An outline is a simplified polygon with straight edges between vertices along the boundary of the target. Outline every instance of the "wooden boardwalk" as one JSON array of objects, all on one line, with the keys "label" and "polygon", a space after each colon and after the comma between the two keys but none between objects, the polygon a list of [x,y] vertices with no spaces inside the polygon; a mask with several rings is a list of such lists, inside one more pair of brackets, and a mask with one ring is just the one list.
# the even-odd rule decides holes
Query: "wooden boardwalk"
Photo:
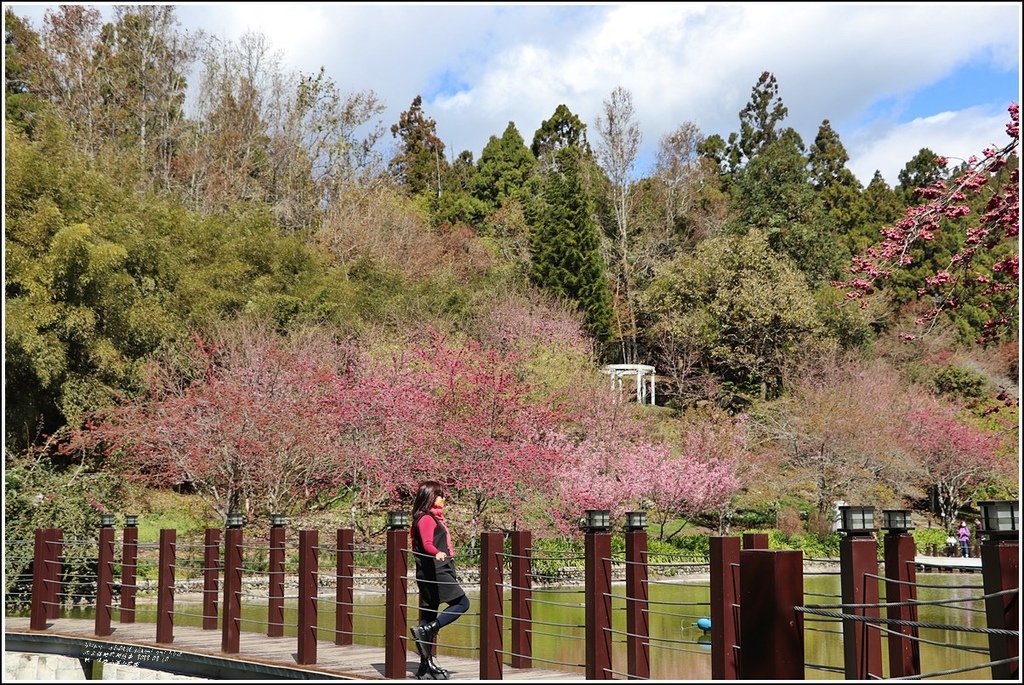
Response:
[{"label": "wooden boardwalk", "polygon": [[[155,643],[155,623],[112,624],[112,635],[105,637],[94,636],[95,621],[91,619],[60,618],[49,620],[45,631],[32,631],[29,617],[5,617],[5,635],[8,645],[39,643],[38,651],[45,653],[60,653],[160,670],[161,662],[169,670],[196,669],[187,675],[199,675],[204,672],[212,679],[230,679],[242,669],[250,674],[246,679],[296,679],[385,680],[384,648],[359,645],[339,646],[330,641],[318,640],[315,665],[297,664],[297,645],[294,637],[271,638],[261,633],[241,632],[237,655],[221,652],[221,631],[175,625],[172,644]],[[542,668],[516,669],[505,663],[501,679],[520,681],[585,680],[584,674]],[[479,681],[479,660],[442,655],[438,659],[439,664],[450,672],[449,680]],[[406,663],[406,677],[413,680],[419,664],[418,656],[411,648]],[[52,641],[55,636],[74,646],[71,652],[54,651]]]}]

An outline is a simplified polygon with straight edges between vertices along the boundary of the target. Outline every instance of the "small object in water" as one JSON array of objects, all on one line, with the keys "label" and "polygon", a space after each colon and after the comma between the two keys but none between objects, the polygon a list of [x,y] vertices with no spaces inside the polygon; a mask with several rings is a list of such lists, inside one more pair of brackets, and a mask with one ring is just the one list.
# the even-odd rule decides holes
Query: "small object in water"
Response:
[{"label": "small object in water", "polygon": [[693,624],[705,631],[710,630],[711,626],[711,622],[710,618],[702,617],[697,622]]}]

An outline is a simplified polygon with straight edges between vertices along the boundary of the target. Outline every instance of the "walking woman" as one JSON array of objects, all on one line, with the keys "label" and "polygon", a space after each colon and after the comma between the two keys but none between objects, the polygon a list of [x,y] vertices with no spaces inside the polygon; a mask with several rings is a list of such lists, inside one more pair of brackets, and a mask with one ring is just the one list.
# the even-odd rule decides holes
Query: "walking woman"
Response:
[{"label": "walking woman", "polygon": [[[445,502],[443,486],[438,481],[425,481],[420,484],[414,501],[411,533],[417,584],[419,591],[419,623],[411,629],[421,661],[416,675],[417,679],[448,679],[448,671],[438,666],[433,655],[434,640],[440,629],[452,623],[469,609],[469,600],[458,581],[453,559],[451,536],[445,522],[443,509]],[[446,608],[439,612],[441,603],[446,603]]]}]

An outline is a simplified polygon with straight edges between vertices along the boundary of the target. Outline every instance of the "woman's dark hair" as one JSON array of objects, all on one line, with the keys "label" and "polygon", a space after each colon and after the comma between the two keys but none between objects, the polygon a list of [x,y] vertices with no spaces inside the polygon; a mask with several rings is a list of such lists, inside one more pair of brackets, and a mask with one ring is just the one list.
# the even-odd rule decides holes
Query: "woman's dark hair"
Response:
[{"label": "woman's dark hair", "polygon": [[413,517],[415,518],[417,514],[428,512],[434,504],[437,498],[444,496],[444,487],[437,481],[430,480],[421,482],[414,499],[413,508]]}]

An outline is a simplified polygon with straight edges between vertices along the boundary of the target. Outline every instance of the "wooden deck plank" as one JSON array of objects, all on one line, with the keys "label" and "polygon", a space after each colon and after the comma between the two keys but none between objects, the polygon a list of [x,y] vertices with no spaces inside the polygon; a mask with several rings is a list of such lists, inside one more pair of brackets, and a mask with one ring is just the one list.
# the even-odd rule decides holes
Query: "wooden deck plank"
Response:
[{"label": "wooden deck plank", "polygon": [[[106,643],[131,645],[268,665],[283,666],[308,672],[314,680],[318,672],[334,678],[360,680],[385,680],[384,648],[361,645],[339,646],[332,641],[317,640],[317,662],[314,666],[297,664],[297,640],[293,637],[269,637],[260,633],[242,632],[239,637],[239,649],[237,655],[221,652],[221,631],[189,626],[174,626],[173,643],[155,643],[155,623],[112,624],[112,636],[100,637],[94,636],[95,622],[90,619],[59,618],[48,621],[46,631],[31,631],[29,617],[5,617],[5,633],[39,633],[75,638],[86,638]],[[584,680],[584,674],[543,668],[515,669],[506,664],[503,669],[503,680]],[[479,660],[454,656],[443,656],[437,660],[450,672],[450,680],[479,680]],[[412,650],[406,663],[407,677],[412,680],[419,663],[418,658]]]}]

